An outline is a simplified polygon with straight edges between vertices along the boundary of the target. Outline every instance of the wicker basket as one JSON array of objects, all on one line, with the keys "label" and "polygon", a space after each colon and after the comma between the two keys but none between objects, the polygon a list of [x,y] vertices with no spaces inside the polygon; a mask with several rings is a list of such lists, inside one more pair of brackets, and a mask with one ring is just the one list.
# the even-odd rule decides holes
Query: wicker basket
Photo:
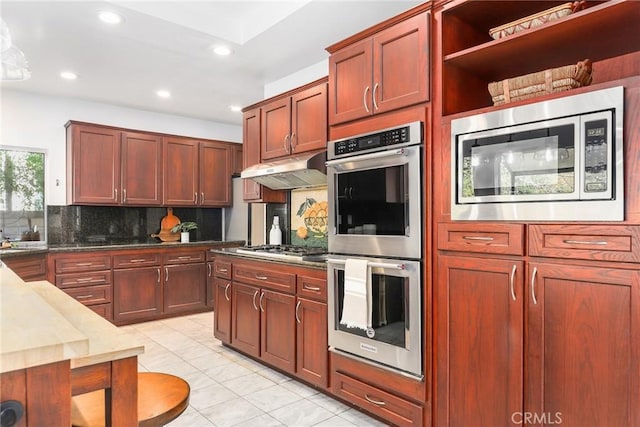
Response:
[{"label": "wicker basket", "polygon": [[551,21],[560,19],[583,9],[585,5],[585,1],[576,1],[566,3],[520,19],[489,30],[489,34],[494,39],[498,39],[509,36],[518,32],[539,26]]},{"label": "wicker basket", "polygon": [[531,98],[552,93],[564,91],[583,86],[588,86],[592,80],[592,62],[588,58],[574,65],[570,65],[546,70],[496,82],[489,83],[488,88],[495,106]]}]

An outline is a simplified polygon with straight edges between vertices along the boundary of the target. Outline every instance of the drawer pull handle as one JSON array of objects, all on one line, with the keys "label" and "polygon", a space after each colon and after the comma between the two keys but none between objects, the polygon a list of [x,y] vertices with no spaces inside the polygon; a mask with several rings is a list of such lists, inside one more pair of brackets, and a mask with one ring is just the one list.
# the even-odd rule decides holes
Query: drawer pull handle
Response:
[{"label": "drawer pull handle", "polygon": [[300,324],[301,324],[301,321],[299,315],[299,309],[301,302],[299,299],[296,305],[295,312],[295,318],[297,323]]},{"label": "drawer pull handle", "polygon": [[267,276],[263,276],[256,274],[255,277],[256,279],[263,280],[267,280],[268,278]]},{"label": "drawer pull handle", "polygon": [[93,277],[90,277],[86,278],[80,278],[76,279],[76,282],[81,283],[91,282],[93,279]]},{"label": "drawer pull handle", "polygon": [[228,291],[229,289],[231,284],[229,283],[227,283],[226,287],[225,285],[224,295],[226,300],[229,301],[230,301],[230,296],[229,298]]},{"label": "drawer pull handle", "polygon": [[76,263],[75,265],[79,267],[91,266],[94,264],[91,262],[86,262],[84,263]]},{"label": "drawer pull handle", "polygon": [[165,283],[168,283],[169,279],[169,271],[167,267],[165,267]]},{"label": "drawer pull handle", "polygon": [[493,237],[485,236],[463,236],[464,241],[465,240],[480,241],[493,241],[494,239]]},{"label": "drawer pull handle", "polygon": [[567,240],[563,240],[564,243],[569,244],[590,245],[606,245],[609,243],[606,241],[593,241],[573,240],[569,239]]},{"label": "drawer pull handle", "polygon": [[368,93],[370,89],[369,86],[366,86],[366,87],[363,94],[363,102],[366,113],[370,113],[370,111],[368,107],[367,98],[367,93]]},{"label": "drawer pull handle", "polygon": [[312,286],[305,284],[303,286],[304,290],[305,289],[313,291],[319,291],[322,289],[319,287]]},{"label": "drawer pull handle", "polygon": [[537,267],[534,267],[531,280],[531,288],[532,300],[534,305],[537,305],[537,300],[535,292],[535,281],[537,273]]},{"label": "drawer pull handle", "polygon": [[219,268],[218,271],[222,273],[227,273],[228,271],[228,269],[226,268]]},{"label": "drawer pull handle", "polygon": [[159,267],[157,270],[157,284],[160,284],[161,278],[161,271]]},{"label": "drawer pull handle", "polygon": [[386,402],[382,401],[380,401],[370,398],[368,394],[365,394],[365,399],[371,403],[376,405],[379,406],[385,406],[386,404]]},{"label": "drawer pull handle", "polygon": [[183,260],[189,260],[193,258],[190,256],[178,256],[178,258],[176,259]]},{"label": "drawer pull handle", "polygon": [[514,286],[514,279],[517,267],[518,266],[514,264],[510,275],[510,286],[511,296],[514,302],[515,300],[516,302],[516,298]]},{"label": "drawer pull handle", "polygon": [[132,259],[128,262],[133,263],[139,263],[147,261],[146,259]]},{"label": "drawer pull handle", "polygon": [[375,83],[373,90],[372,95],[374,110],[379,110],[379,106],[378,106],[376,98],[377,98],[377,92],[379,85],[378,83]]},{"label": "drawer pull handle", "polygon": [[263,306],[262,301],[264,296],[264,292],[262,292],[260,296],[259,303],[261,313],[265,311]]},{"label": "drawer pull handle", "polygon": [[93,295],[91,294],[87,295],[82,295],[76,296],[76,299],[87,299],[93,297]]},{"label": "drawer pull handle", "polygon": [[210,262],[207,266],[208,272],[207,277],[211,277],[212,272],[212,268]]}]

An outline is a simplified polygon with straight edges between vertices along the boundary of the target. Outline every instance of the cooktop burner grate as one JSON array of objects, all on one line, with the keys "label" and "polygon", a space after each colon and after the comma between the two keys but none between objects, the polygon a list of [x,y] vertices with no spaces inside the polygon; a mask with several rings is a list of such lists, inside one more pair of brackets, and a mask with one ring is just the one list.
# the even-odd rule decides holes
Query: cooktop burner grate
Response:
[{"label": "cooktop burner grate", "polygon": [[327,249],[322,247],[311,247],[291,245],[261,245],[257,246],[248,246],[237,248],[237,252],[244,253],[276,257],[285,258],[293,258],[303,260],[311,260],[320,259],[327,253]]}]

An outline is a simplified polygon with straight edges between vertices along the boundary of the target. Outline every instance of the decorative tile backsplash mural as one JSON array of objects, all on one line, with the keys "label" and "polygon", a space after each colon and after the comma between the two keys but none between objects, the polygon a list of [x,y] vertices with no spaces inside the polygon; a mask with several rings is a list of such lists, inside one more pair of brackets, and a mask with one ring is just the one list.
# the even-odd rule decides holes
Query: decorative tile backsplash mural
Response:
[{"label": "decorative tile backsplash mural", "polygon": [[291,244],[296,245],[319,247],[327,247],[328,243],[328,205],[327,201],[328,197],[326,186],[291,190]]}]

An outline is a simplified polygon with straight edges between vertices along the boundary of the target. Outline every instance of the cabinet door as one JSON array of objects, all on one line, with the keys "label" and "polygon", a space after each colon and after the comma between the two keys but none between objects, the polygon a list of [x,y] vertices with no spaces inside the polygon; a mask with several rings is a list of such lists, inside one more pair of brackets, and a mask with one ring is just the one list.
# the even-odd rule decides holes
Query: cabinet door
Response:
[{"label": "cabinet door", "polygon": [[211,262],[207,262],[207,276],[206,281],[207,285],[206,292],[206,305],[209,307],[214,307],[215,295],[216,289],[215,291],[215,286],[214,265],[214,261],[209,261]]},{"label": "cabinet door", "polygon": [[72,188],[67,190],[71,197],[70,204],[117,205],[119,200],[120,178],[120,134],[118,130],[96,126],[76,125],[70,125],[67,131],[67,155],[71,156],[67,179],[68,184]]},{"label": "cabinet door", "polygon": [[482,425],[487,426],[504,426],[513,424],[512,414],[523,411],[523,265],[523,261],[518,261],[465,257],[439,256],[435,299],[436,349],[436,415],[439,425],[458,426]]},{"label": "cabinet door", "polygon": [[164,183],[163,202],[166,205],[177,206],[196,206],[198,199],[198,141],[181,138],[175,138],[165,137],[163,140],[163,157],[164,161],[163,166]]},{"label": "cabinet door", "polygon": [[322,149],[326,149],[328,128],[327,119],[327,83],[322,84],[302,91],[292,96],[291,101],[291,137],[290,135],[291,154],[295,154]]},{"label": "cabinet door", "polygon": [[373,37],[373,108],[375,113],[389,111],[413,104],[427,101],[429,97],[429,81],[428,22],[430,15],[426,12],[399,23]]},{"label": "cabinet door", "polygon": [[231,324],[232,314],[231,291],[231,281],[225,279],[215,278],[213,282],[215,294],[214,299],[215,304],[214,309],[214,336],[222,342],[227,344],[231,343]]},{"label": "cabinet door", "polygon": [[121,192],[120,199],[122,204],[152,206],[162,204],[162,141],[161,137],[141,133],[123,132],[121,140],[122,157],[121,166]]},{"label": "cabinet door", "polygon": [[239,176],[243,169],[243,144],[229,144],[232,151],[232,176]]},{"label": "cabinet door", "polygon": [[[261,131],[260,120],[260,109],[254,109],[244,113],[243,118],[243,167],[245,168],[260,163],[260,135]],[[255,200],[261,198],[261,185],[250,179],[243,179],[243,200]]]},{"label": "cabinet door", "polygon": [[114,270],[113,275],[114,301],[114,322],[135,320],[141,320],[147,318],[154,318],[162,313],[162,293],[161,274],[160,267],[145,267],[141,268],[137,268],[118,270]]},{"label": "cabinet door", "polygon": [[256,357],[260,356],[260,312],[258,306],[258,302],[260,294],[260,289],[256,287],[240,284],[235,281],[232,285],[232,295],[231,299],[232,307],[232,336],[231,340],[235,348]]},{"label": "cabinet door", "polygon": [[640,370],[638,363],[640,340],[638,329],[640,320],[639,271],[541,263],[533,263],[529,265],[528,283],[528,308],[526,390],[526,411],[536,414],[547,414],[553,418],[546,423],[582,426],[640,426],[640,406],[639,402]]},{"label": "cabinet door", "polygon": [[261,161],[284,156],[290,155],[291,128],[291,97],[287,97],[273,101],[261,108],[262,121],[261,144]]},{"label": "cabinet door", "polygon": [[298,298],[295,312],[297,325],[296,328],[296,375],[304,380],[308,382],[324,388],[328,387],[328,360],[327,323],[327,305],[323,303],[302,298]]},{"label": "cabinet door", "polygon": [[200,192],[199,205],[209,207],[230,206],[232,202],[231,171],[232,151],[228,144],[213,142],[201,142],[199,149],[199,167],[200,173],[199,186]]},{"label": "cabinet door", "polygon": [[373,110],[371,99],[372,87],[372,68],[373,52],[371,39],[367,39],[359,43],[344,48],[329,57],[329,124],[333,125],[371,115]]},{"label": "cabinet door", "polygon": [[261,356],[262,360],[278,368],[291,373],[295,373],[295,338],[296,334],[295,319],[295,296],[267,290],[263,290],[260,296],[259,305],[261,312]]},{"label": "cabinet door", "polygon": [[164,308],[164,313],[186,312],[206,307],[206,276],[204,263],[195,263],[193,264],[167,265],[164,268],[165,275],[163,292]]}]

